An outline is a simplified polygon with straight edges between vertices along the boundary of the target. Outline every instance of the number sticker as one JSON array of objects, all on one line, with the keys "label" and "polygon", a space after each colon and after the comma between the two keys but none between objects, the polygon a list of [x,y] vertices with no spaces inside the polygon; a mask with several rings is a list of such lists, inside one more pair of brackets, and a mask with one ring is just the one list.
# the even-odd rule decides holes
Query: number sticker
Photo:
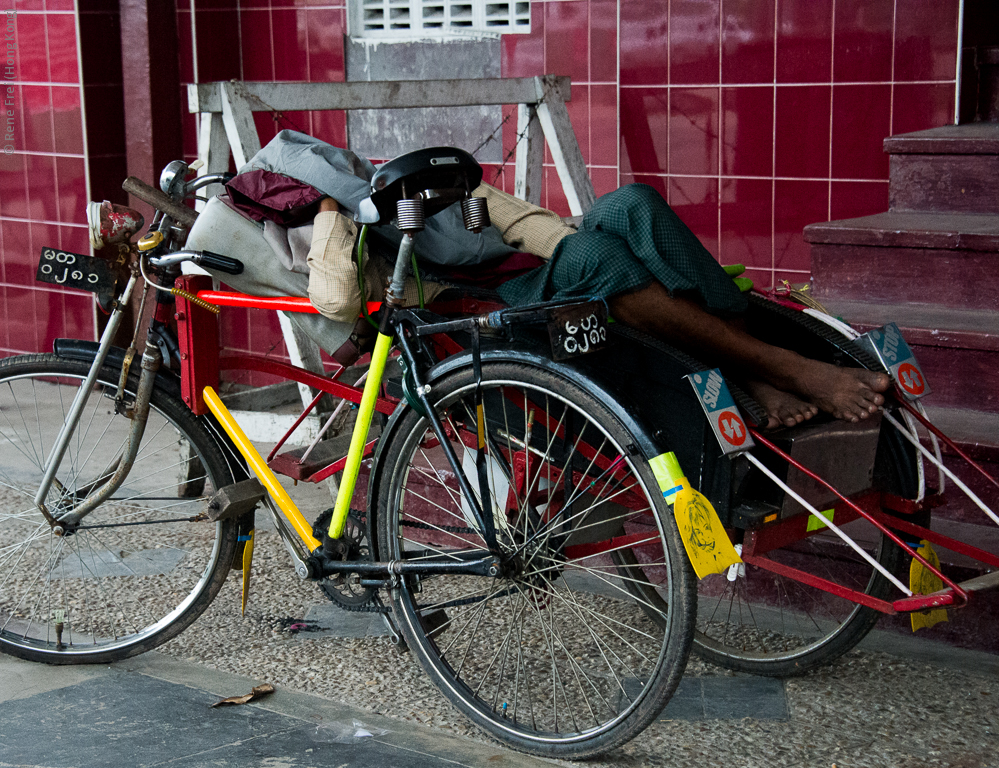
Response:
[{"label": "number sticker", "polygon": [[914,400],[929,394],[931,389],[915,357],[896,324],[890,323],[872,330],[857,338],[856,342],[868,352],[877,357],[897,383],[907,399]]},{"label": "number sticker", "polygon": [[102,297],[102,302],[113,295],[116,282],[116,276],[112,268],[102,259],[52,248],[44,247],[41,251],[41,255],[36,275],[38,281],[60,286],[80,289],[97,294]]},{"label": "number sticker", "polygon": [[552,355],[555,360],[561,360],[591,352],[602,347],[607,340],[606,307],[600,302],[586,302],[582,303],[554,307],[549,312],[548,328],[552,347]]}]

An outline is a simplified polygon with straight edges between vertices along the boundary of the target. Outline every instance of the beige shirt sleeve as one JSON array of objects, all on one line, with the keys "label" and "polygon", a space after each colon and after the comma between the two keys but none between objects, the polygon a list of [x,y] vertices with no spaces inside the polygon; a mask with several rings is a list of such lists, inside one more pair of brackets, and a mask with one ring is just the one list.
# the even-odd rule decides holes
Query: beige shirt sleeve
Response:
[{"label": "beige shirt sleeve", "polygon": [[309,298],[321,314],[333,320],[354,323],[361,309],[361,297],[357,279],[357,267],[353,254],[357,231],[355,224],[349,217],[334,211],[319,212],[315,217],[311,247],[307,259],[309,270]]},{"label": "beige shirt sleeve", "polygon": [[[358,227],[349,217],[336,211],[319,212],[315,218],[311,247],[307,259],[309,270],[309,298],[319,312],[332,320],[354,323],[360,314],[362,298],[357,278],[357,265],[354,255]],[[393,266],[381,258],[369,258],[365,247],[364,270],[366,301],[381,301]],[[405,306],[416,306],[419,302],[419,290],[413,277],[409,276],[406,281],[404,299]],[[429,302],[443,290],[443,286],[435,282],[423,281],[424,302]]]},{"label": "beige shirt sleeve", "polygon": [[476,188],[472,194],[486,198],[492,225],[499,230],[505,243],[521,251],[534,254],[545,259],[549,259],[560,241],[567,235],[577,231],[564,223],[556,213],[532,204],[483,183]]}]

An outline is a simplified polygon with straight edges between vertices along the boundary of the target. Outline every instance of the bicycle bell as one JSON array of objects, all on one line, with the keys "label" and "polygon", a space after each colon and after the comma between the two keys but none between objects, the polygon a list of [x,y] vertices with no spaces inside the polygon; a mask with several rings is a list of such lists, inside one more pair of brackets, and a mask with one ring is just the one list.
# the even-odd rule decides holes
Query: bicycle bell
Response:
[{"label": "bicycle bell", "polygon": [[160,189],[171,198],[176,199],[182,189],[190,169],[187,163],[182,160],[174,160],[167,164],[161,173],[159,181]]}]

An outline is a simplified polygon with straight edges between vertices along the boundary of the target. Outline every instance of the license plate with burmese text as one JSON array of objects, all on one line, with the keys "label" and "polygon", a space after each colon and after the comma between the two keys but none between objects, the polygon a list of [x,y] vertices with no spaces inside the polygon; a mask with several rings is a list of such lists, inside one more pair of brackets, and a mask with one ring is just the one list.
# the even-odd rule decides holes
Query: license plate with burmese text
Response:
[{"label": "license plate with burmese text", "polygon": [[102,299],[113,295],[116,282],[115,270],[105,260],[87,255],[74,253],[51,247],[42,247],[36,278],[38,281],[64,287],[74,288],[98,294]]},{"label": "license plate with burmese text", "polygon": [[607,305],[597,301],[555,307],[549,310],[547,322],[554,360],[564,360],[595,351],[604,347],[607,339]]}]

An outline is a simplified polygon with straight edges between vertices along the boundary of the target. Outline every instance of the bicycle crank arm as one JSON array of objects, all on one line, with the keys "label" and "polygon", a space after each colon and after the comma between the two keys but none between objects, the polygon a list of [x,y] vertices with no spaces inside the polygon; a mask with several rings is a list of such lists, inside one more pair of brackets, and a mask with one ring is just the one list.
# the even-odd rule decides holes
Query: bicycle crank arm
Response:
[{"label": "bicycle crank arm", "polygon": [[321,548],[309,557],[308,564],[312,578],[317,580],[336,574],[356,573],[366,578],[388,580],[407,575],[473,575],[497,578],[504,575],[499,559],[491,554],[478,559],[465,561],[454,560],[438,561],[392,561],[384,562],[332,560],[324,557]]},{"label": "bicycle crank arm", "polygon": [[78,505],[64,514],[60,514],[57,519],[57,524],[65,527],[77,524],[88,514],[108,499],[120,487],[131,470],[138,452],[148,418],[151,397],[157,373],[162,361],[161,354],[157,346],[147,341],[146,348],[141,360],[141,370],[131,417],[131,424],[125,448],[112,475],[98,490],[92,492]]}]

